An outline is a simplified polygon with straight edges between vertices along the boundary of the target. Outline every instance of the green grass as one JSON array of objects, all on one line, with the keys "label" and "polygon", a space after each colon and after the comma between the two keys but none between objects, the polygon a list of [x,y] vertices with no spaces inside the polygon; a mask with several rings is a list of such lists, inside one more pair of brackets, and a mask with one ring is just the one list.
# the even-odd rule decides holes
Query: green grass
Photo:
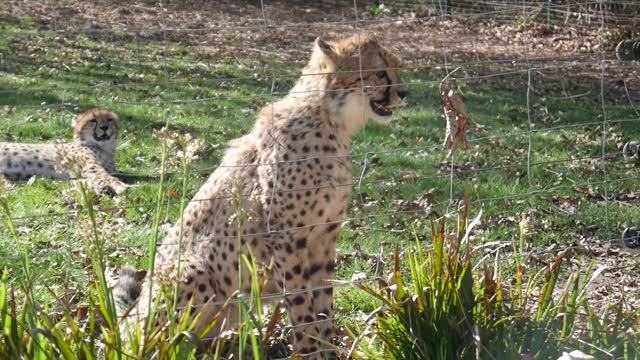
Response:
[{"label": "green grass", "polygon": [[[189,133],[206,144],[191,165],[193,171],[183,193],[181,168],[171,165],[164,189],[176,197],[166,197],[160,208],[161,223],[172,224],[179,218],[180,197],[191,198],[219,161],[226,142],[250,130],[257,110],[271,101],[272,69],[277,75],[275,88],[285,92],[301,69],[300,63],[275,62],[263,57],[214,59],[185,43],[146,39],[123,33],[109,33],[105,35],[32,33],[35,19],[23,18],[16,22],[0,24],[0,29],[11,33],[0,38],[0,142],[41,142],[70,141],[72,116],[93,106],[116,110],[124,127],[115,161],[124,178],[138,186],[119,198],[102,198],[95,201],[96,229],[106,244],[106,266],[128,263],[141,267],[148,265],[146,245],[151,235],[159,185],[160,142],[151,135],[167,123],[170,132]],[[613,96],[605,97],[608,123],[603,144],[602,113],[597,76],[588,80],[595,91],[589,97],[555,98],[533,90],[527,107],[527,72],[495,78],[460,81],[458,85],[473,119],[482,126],[471,138],[471,150],[457,152],[453,161],[461,167],[453,175],[452,200],[460,201],[468,189],[471,194],[471,217],[483,210],[481,225],[477,226],[473,246],[495,241],[512,242],[518,239],[520,221],[535,209],[535,233],[527,240],[527,249],[545,251],[550,245],[571,246],[586,239],[591,245],[608,245],[608,241],[619,236],[624,227],[640,220],[639,200],[617,198],[622,194],[636,192],[640,185],[637,169],[624,165],[617,146],[620,141],[640,138],[640,123],[620,120],[638,118],[631,106]],[[403,81],[410,84],[409,106],[397,111],[397,121],[387,127],[370,123],[357,137],[353,146],[354,178],[351,221],[344,225],[338,241],[339,254],[352,254],[356,249],[366,254],[382,253],[378,275],[385,276],[393,269],[387,260],[397,242],[405,253],[412,251],[414,235],[429,247],[432,227],[425,214],[410,204],[427,192],[435,215],[441,216],[457,208],[450,201],[450,176],[445,151],[440,148],[445,132],[437,86],[441,70],[406,71]],[[16,230],[15,238],[7,227],[0,226],[0,262],[8,268],[8,283],[16,287],[21,280],[19,247],[26,252],[32,270],[31,287],[35,299],[53,312],[61,307],[54,296],[71,289],[79,306],[88,304],[89,264],[83,242],[93,229],[80,209],[81,199],[72,183],[38,179],[31,184],[18,183],[5,195]],[[346,287],[335,292],[339,321],[345,325],[380,305],[380,301],[356,288]],[[348,281],[353,273],[365,271],[371,279],[376,267],[364,257],[355,256],[339,264],[338,278]],[[608,203],[574,187],[609,193]],[[548,85],[534,75],[536,91]],[[514,274],[514,265],[505,265],[506,276]],[[531,139],[531,165],[526,162]],[[175,157],[175,149],[170,149],[169,158]],[[534,126],[529,133],[529,115]],[[603,151],[609,157],[602,162]]]}]

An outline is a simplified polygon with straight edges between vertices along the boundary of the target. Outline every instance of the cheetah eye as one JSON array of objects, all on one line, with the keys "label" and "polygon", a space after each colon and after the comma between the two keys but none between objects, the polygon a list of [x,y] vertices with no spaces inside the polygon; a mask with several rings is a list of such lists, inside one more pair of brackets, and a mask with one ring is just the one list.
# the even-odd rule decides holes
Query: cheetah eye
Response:
[{"label": "cheetah eye", "polygon": [[92,123],[96,123],[98,121],[94,118],[93,118],[89,121]]},{"label": "cheetah eye", "polygon": [[112,122],[113,120],[113,118],[108,118],[107,120],[108,122]]}]

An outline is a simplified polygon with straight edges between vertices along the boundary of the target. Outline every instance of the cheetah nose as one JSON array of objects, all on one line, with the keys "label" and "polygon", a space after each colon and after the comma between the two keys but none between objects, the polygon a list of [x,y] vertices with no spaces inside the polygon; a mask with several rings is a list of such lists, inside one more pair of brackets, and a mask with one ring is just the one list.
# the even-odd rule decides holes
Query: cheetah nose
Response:
[{"label": "cheetah nose", "polygon": [[408,90],[399,90],[397,93],[400,98],[401,99],[405,99],[408,94]]},{"label": "cheetah nose", "polygon": [[106,132],[108,130],[108,126],[104,126],[100,127],[100,129]]}]

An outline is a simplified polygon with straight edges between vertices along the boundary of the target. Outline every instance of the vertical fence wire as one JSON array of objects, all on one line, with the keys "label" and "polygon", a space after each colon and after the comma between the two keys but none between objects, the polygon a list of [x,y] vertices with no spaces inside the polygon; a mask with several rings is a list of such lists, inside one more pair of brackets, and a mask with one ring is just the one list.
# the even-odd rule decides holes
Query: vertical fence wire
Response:
[{"label": "vertical fence wire", "polygon": [[[61,71],[64,60],[63,42],[66,31],[59,31],[59,21],[65,20],[60,15],[57,1],[53,0],[47,0],[48,5],[52,10],[52,22],[51,35],[55,46],[54,51],[59,62],[56,67],[57,71]],[[74,249],[73,236],[70,236],[73,228],[73,223],[71,220],[72,205],[66,204],[67,211],[64,217],[64,221],[66,226],[66,242],[65,246],[67,247],[66,256],[67,265],[64,272],[65,282],[65,289],[67,289],[69,284],[72,282],[73,256]],[[57,118],[65,120],[65,99],[67,92],[67,83],[62,83],[62,95],[60,96],[59,113]],[[47,109],[49,121],[52,121],[54,111],[51,107]],[[72,127],[71,121],[64,124],[67,127]],[[67,293],[63,298],[67,301]]]},{"label": "vertical fence wire", "polygon": [[601,144],[603,181],[603,193],[605,206],[604,211],[604,216],[606,240],[611,238],[610,230],[609,203],[609,181],[608,176],[606,151],[608,131],[609,122],[608,121],[606,100],[605,93],[605,84],[607,60],[606,57],[606,47],[604,41],[606,30],[605,8],[606,0],[603,0],[598,2],[600,17],[600,30],[598,35],[602,59],[601,60],[600,87],[600,97],[602,109],[602,140]]},{"label": "vertical fence wire", "polygon": [[[449,169],[449,201],[444,214],[450,214],[450,209],[454,204],[454,185],[455,151],[452,151],[448,159]],[[440,44],[445,77],[449,77],[450,71],[449,66],[448,51],[447,32],[441,29],[440,32]],[[450,18],[448,15],[448,0],[438,0],[439,19],[442,23],[446,23]],[[438,87],[438,93],[441,98],[440,90]]]},{"label": "vertical fence wire", "polygon": [[[527,68],[526,104],[527,110],[527,158],[526,162],[528,187],[530,192],[534,192],[532,168],[532,149],[533,143],[532,139],[534,128],[531,115],[532,114],[531,103],[532,73],[532,67],[529,54],[529,41],[527,15],[527,4],[526,0],[522,0],[523,35],[521,43]],[[536,226],[536,205],[533,197],[528,197],[529,209],[529,219],[521,219],[522,228],[520,230],[521,232],[530,230],[529,226]]]}]

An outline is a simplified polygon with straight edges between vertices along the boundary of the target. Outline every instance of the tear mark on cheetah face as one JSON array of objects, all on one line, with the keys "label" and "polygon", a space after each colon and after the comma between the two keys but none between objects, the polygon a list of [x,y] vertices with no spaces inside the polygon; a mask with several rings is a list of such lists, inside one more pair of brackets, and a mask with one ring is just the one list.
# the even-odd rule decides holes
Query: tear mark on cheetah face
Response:
[{"label": "tear mark on cheetah face", "polygon": [[120,124],[118,116],[113,112],[101,109],[92,109],[78,116],[73,119],[74,135],[74,140],[83,144],[99,146],[103,148],[115,149],[115,145],[117,140],[117,136],[120,129]]}]

